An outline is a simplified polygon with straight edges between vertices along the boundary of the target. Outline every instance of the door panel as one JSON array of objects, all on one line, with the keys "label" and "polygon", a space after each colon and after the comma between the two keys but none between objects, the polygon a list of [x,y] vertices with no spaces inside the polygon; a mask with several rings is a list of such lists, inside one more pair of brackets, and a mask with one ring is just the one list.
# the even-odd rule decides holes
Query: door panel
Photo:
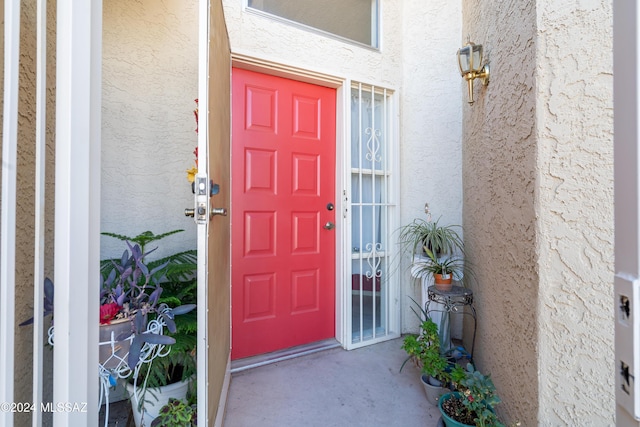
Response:
[{"label": "door panel", "polygon": [[335,211],[327,209],[327,204],[335,202],[335,90],[300,82],[233,68],[232,225],[232,358],[237,359],[333,337],[335,333],[335,230],[322,228],[328,222],[335,223]]}]

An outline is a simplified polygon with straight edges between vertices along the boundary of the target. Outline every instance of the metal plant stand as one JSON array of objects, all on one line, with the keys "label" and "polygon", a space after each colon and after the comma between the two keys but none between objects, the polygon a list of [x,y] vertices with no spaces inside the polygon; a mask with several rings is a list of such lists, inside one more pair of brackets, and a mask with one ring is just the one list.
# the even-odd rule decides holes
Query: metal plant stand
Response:
[{"label": "metal plant stand", "polygon": [[[430,312],[442,313],[439,327],[440,343],[450,343],[450,312],[458,312],[462,308],[462,314],[470,315],[473,319],[473,332],[472,345],[469,354],[472,361],[475,343],[476,331],[476,311],[473,302],[473,292],[469,289],[455,284],[450,291],[443,291],[439,290],[434,286],[429,286],[427,293],[428,297],[425,307],[425,311],[430,318]],[[464,309],[465,306],[469,306],[470,312]]]}]

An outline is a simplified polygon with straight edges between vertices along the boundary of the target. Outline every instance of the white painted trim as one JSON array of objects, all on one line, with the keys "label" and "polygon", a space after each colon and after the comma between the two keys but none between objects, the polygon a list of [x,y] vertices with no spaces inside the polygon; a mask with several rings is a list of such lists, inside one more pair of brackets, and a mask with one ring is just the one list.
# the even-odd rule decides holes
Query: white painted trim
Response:
[{"label": "white painted trim", "polygon": [[245,54],[234,52],[232,55],[232,66],[269,75],[272,75],[305,82],[326,87],[337,88],[343,85],[344,79],[340,77],[322,72],[285,64],[274,61]]},{"label": "white painted trim", "polygon": [[[103,0],[91,0],[90,16],[84,17],[90,19],[90,30],[88,31],[91,42],[90,51],[90,107],[90,150],[88,162],[89,176],[90,181],[88,202],[89,208],[88,248],[89,276],[87,283],[94,284],[100,275],[100,262],[101,256],[100,243],[101,221],[101,169],[102,101],[102,68]],[[99,322],[91,322],[87,337],[89,345],[87,355],[89,362],[88,381],[86,394],[88,406],[89,420],[96,420],[99,409],[99,379],[95,372],[98,361],[99,345]],[[87,319],[94,319],[99,318],[99,298],[100,290],[99,286],[89,286]],[[87,141],[79,141],[84,146]]]},{"label": "white painted trim", "polygon": [[[0,371],[5,376],[0,383],[0,402],[14,402],[14,352],[5,349],[14,350],[15,334],[15,258],[16,236],[16,197],[17,175],[17,140],[19,72],[20,26],[20,0],[4,0],[4,75],[2,177],[2,205],[0,227],[0,296],[0,347],[6,351],[0,351]],[[13,427],[13,413],[9,411],[0,411],[0,426]]]},{"label": "white painted trim", "polygon": [[218,403],[217,414],[215,421],[214,426],[219,427],[223,427],[226,413],[226,406],[228,399],[228,395],[231,379],[231,360],[229,355],[226,367],[223,385],[221,391],[221,395]]},{"label": "white painted trim", "polygon": [[336,89],[336,159],[335,206],[336,216],[335,220],[337,233],[336,237],[335,262],[335,337],[342,347],[346,349],[347,341],[345,332],[349,326],[347,301],[344,297],[343,286],[341,286],[349,268],[345,254],[348,253],[343,243],[351,230],[346,221],[347,216],[348,202],[345,198],[345,188],[348,178],[344,173],[349,157],[344,148],[348,144],[349,138],[348,134],[350,109],[346,107],[349,103],[350,92],[346,81]]},{"label": "white painted trim", "polygon": [[[45,182],[46,160],[46,114],[47,98],[46,94],[47,32],[47,0],[37,0],[37,46],[36,53],[37,57],[36,70],[36,136],[35,175],[35,204],[34,208],[35,230],[34,253],[34,312],[33,335],[33,369],[32,402],[35,408],[41,408],[43,389],[43,330],[43,296],[45,245]],[[42,411],[32,411],[32,427],[39,427],[42,423]]]},{"label": "white painted trim", "polygon": [[99,288],[95,282],[99,275],[100,205],[100,148],[102,0],[84,2],[69,0],[58,0],[57,5],[56,106],[55,255],[55,294],[54,305],[56,328],[54,351],[53,405],[77,405],[85,411],[54,411],[53,420],[55,426],[96,425],[98,408],[98,330]]},{"label": "white painted trim", "polygon": [[[624,0],[614,0],[613,6],[614,26],[614,130],[615,267],[613,311],[615,315],[615,355],[616,425],[620,427],[636,427],[640,425],[637,417],[640,410],[638,391],[638,381],[640,369],[640,348],[638,348],[638,323],[636,318],[640,301],[633,297],[638,295],[640,279],[640,130],[640,80],[637,74],[637,68],[640,64],[640,8],[637,3]],[[630,395],[624,392],[622,386],[623,379],[620,372],[622,362],[627,363],[631,374]],[[626,322],[621,317],[620,300],[622,294],[630,298],[631,313]]]},{"label": "white painted trim", "polygon": [[[202,425],[209,425],[209,354],[208,321],[209,316],[208,305],[208,234],[209,230],[208,223],[197,225],[197,325],[197,370],[198,374],[197,391],[198,412]],[[208,93],[209,63],[209,30],[210,20],[209,11],[210,5],[208,0],[200,0],[198,18],[199,25],[198,46],[198,152],[198,176],[203,174],[208,177],[209,165],[208,147],[209,133],[208,123],[209,111]],[[194,196],[194,210],[197,208]],[[207,203],[209,211],[211,205]]]}]

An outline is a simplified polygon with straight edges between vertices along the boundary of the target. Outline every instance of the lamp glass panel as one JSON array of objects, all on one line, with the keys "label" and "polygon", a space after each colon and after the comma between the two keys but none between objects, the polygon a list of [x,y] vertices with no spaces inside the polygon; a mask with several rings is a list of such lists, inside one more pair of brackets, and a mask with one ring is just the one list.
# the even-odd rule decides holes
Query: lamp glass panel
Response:
[{"label": "lamp glass panel", "polygon": [[471,50],[471,46],[467,45],[459,49],[458,54],[459,67],[461,74],[467,74],[470,70],[470,62]]},{"label": "lamp glass panel", "polygon": [[473,53],[471,57],[470,70],[470,71],[474,71],[478,72],[481,70],[482,66],[483,49],[482,45],[473,45]]}]

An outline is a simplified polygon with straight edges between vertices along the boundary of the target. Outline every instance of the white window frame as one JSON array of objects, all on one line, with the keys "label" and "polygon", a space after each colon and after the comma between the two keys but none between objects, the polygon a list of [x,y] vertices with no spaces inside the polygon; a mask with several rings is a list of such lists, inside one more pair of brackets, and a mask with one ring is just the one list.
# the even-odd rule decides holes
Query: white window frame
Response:
[{"label": "white window frame", "polygon": [[380,50],[381,43],[380,36],[382,32],[380,28],[381,24],[381,0],[370,0],[377,5],[376,9],[372,9],[372,15],[375,15],[375,25],[372,25],[371,32],[371,37],[375,44],[367,44],[324,30],[305,24],[249,6],[249,0],[243,0],[243,11],[249,13],[279,22],[330,38],[376,51]]}]

